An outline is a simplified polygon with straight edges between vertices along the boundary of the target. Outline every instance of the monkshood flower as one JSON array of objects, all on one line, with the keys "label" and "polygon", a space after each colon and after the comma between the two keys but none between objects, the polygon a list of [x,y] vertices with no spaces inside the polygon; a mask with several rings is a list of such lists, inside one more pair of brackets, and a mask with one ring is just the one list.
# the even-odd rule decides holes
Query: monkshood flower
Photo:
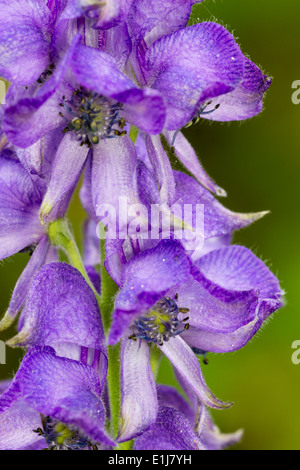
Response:
[{"label": "monkshood flower", "polygon": [[19,333],[7,342],[10,346],[31,348],[35,346],[50,346],[54,348],[57,354],[87,363],[93,367],[99,374],[101,384],[103,385],[106,376],[107,366],[107,357],[104,334],[97,301],[92,290],[78,270],[65,263],[49,263],[42,268],[31,284],[19,322]]},{"label": "monkshood flower", "polygon": [[[109,56],[95,49],[79,45],[76,37],[57,70],[49,80],[39,89],[34,97],[21,99],[16,104],[6,107],[3,127],[7,139],[18,147],[25,148],[33,144],[53,129],[59,128],[63,125],[65,135],[56,153],[51,178],[41,211],[40,215],[42,219],[46,219],[55,209],[56,205],[78,178],[89,154],[89,147],[94,144],[93,154],[96,161],[105,152],[109,152],[109,147],[104,145],[112,136],[119,143],[122,154],[122,145],[127,153],[129,145],[127,139],[123,144],[123,131],[117,128],[123,117],[139,126],[144,128],[150,132],[155,131],[156,124],[164,110],[162,100],[158,93],[140,89],[116,69],[113,74],[110,66],[114,59]],[[93,65],[104,74],[99,82],[104,86],[102,92],[95,95],[93,89],[89,82],[93,77],[92,69],[87,83],[81,80],[80,72],[82,66],[75,62],[75,56],[79,56],[83,60],[94,61],[94,54],[104,54],[104,61],[97,55]],[[119,102],[124,104],[122,118],[119,110]],[[72,75],[66,82],[65,74],[68,70]],[[10,101],[13,90],[8,91],[8,104]],[[83,67],[90,67],[88,62]],[[151,109],[149,113],[148,103]]]},{"label": "monkshood flower", "polygon": [[196,409],[189,405],[175,389],[167,386],[159,385],[157,389],[159,407],[156,421],[149,429],[136,438],[134,445],[134,450],[220,450],[233,445],[239,442],[243,434],[241,430],[228,434],[222,434],[214,424],[207,408],[199,403]]},{"label": "monkshood flower", "polygon": [[180,0],[164,2],[163,6],[154,0],[137,0],[133,2],[127,18],[127,28],[123,34],[127,34],[132,44],[132,50],[128,60],[140,85],[150,87],[160,91],[164,97],[167,110],[165,129],[176,130],[184,126],[192,119],[196,120],[200,117],[220,121],[243,120],[258,114],[262,108],[262,98],[271,81],[267,76],[262,74],[258,67],[245,57],[229,32],[220,25],[213,23],[201,23],[186,28],[192,4],[201,2]]},{"label": "monkshood flower", "polygon": [[0,450],[25,450],[29,449],[38,450],[46,448],[57,450],[84,450],[113,445],[113,442],[105,432],[105,421],[106,413],[101,396],[103,388],[95,368],[83,362],[56,355],[54,348],[34,346],[25,356],[12,382],[0,397]]},{"label": "monkshood flower", "polygon": [[[113,128],[122,118],[149,133],[158,133],[162,128],[165,117],[165,108],[159,92],[146,88],[141,89],[119,70],[115,59],[108,54],[95,48],[80,44],[81,35],[77,33],[59,63],[53,75],[40,87],[34,90],[34,95],[21,99],[19,95],[15,96],[15,87],[9,90],[6,97],[8,105],[6,106],[3,127],[8,140],[17,146],[25,148],[31,145],[52,129],[56,128],[60,125],[65,124],[65,132],[73,132],[81,144],[88,147],[102,139],[114,135]],[[82,69],[89,69],[89,73],[85,73]]]},{"label": "monkshood flower", "polygon": [[[162,200],[162,193],[153,173],[143,162],[139,161],[137,165],[137,179],[134,183],[134,175],[128,171],[127,178],[123,178],[122,185],[114,184],[113,176],[118,170],[116,158],[111,166],[110,178],[103,174],[100,167],[91,175],[86,174],[81,196],[82,203],[93,220],[100,220],[108,224],[105,266],[111,277],[120,285],[123,267],[134,255],[148,248],[153,247],[163,238],[169,239],[177,237],[193,259],[197,259],[207,252],[218,247],[230,244],[233,232],[249,225],[264,216],[267,212],[247,213],[238,213],[228,210],[214,198],[212,194],[193,178],[180,172],[174,171],[170,173],[169,182],[174,182],[174,186],[170,185],[171,189],[166,191],[166,199]],[[189,227],[183,231],[169,225],[170,218],[166,217],[166,227],[160,218],[159,213],[170,215],[172,210],[177,214],[178,219],[188,223]],[[101,206],[101,202],[110,202],[117,214],[122,212],[121,224],[115,225],[116,217],[109,218],[105,216],[105,210],[109,209],[108,205]],[[124,210],[136,218],[127,218],[127,225],[124,229],[125,222],[123,206],[119,204],[119,196],[127,196],[128,208]],[[132,190],[136,185],[139,204],[132,203]],[[110,186],[105,188],[105,178],[112,182]],[[141,217],[142,211],[147,215],[146,224]],[[110,223],[115,227],[115,231],[110,232]],[[159,217],[152,218],[153,213]],[[141,227],[139,232],[134,228]],[[197,211],[201,209],[199,218]]]},{"label": "monkshood flower", "polygon": [[219,408],[228,406],[215,398],[205,384],[197,358],[192,349],[197,353],[205,351],[222,352],[237,350],[246,344],[258,330],[269,315],[281,306],[281,290],[277,279],[261,261],[249,249],[239,246],[227,246],[211,251],[192,263],[179,241],[173,240],[162,240],[157,246],[136,255],[124,266],[120,285],[121,289],[116,298],[113,316],[113,321],[108,340],[108,344],[114,344],[122,338],[121,348],[122,392],[122,423],[119,440],[127,440],[138,435],[156,420],[158,405],[153,373],[151,369],[149,344],[154,343],[171,362],[181,379],[200,402],[207,406]]},{"label": "monkshood flower", "polygon": [[52,263],[43,267],[32,283],[19,322],[19,333],[9,341],[9,345],[25,347],[29,350],[22,363],[14,379],[0,399],[0,448],[21,448],[40,445],[44,447],[73,449],[90,447],[97,444],[112,445],[113,441],[104,432],[105,412],[103,404],[103,391],[107,370],[107,355],[104,334],[98,305],[92,290],[79,272],[69,265],[62,263]]}]

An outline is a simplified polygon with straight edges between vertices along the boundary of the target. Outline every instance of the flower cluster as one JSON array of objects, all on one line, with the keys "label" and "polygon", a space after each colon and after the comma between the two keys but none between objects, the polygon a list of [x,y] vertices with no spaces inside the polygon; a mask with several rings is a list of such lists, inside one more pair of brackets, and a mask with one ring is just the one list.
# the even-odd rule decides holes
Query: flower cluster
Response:
[{"label": "flower cluster", "polygon": [[[246,120],[260,113],[264,94],[272,81],[243,53],[232,35],[222,25],[208,22],[187,26],[193,5],[201,0],[0,0],[0,75],[10,83],[0,114],[0,260],[28,250],[30,258],[13,291],[8,308],[0,323],[1,331],[11,325],[18,317],[17,334],[7,342],[9,346],[24,348],[24,357],[13,379],[0,384],[0,449],[125,449],[148,450],[159,449],[190,450],[221,449],[240,441],[242,431],[222,435],[210,417],[209,408],[223,409],[232,405],[215,397],[203,378],[199,358],[210,352],[223,353],[238,350],[252,338],[269,316],[281,306],[282,293],[278,281],[265,264],[245,247],[231,244],[233,233],[261,218],[266,212],[241,214],[226,209],[215,197],[227,195],[205,172],[193,148],[181,131],[203,119],[218,121]],[[73,192],[79,183],[81,202],[88,215],[84,225],[82,254],[77,246],[66,214]],[[162,354],[169,359],[186,400],[173,388],[155,383]],[[188,173],[173,170],[171,163],[173,157],[181,161]]]}]

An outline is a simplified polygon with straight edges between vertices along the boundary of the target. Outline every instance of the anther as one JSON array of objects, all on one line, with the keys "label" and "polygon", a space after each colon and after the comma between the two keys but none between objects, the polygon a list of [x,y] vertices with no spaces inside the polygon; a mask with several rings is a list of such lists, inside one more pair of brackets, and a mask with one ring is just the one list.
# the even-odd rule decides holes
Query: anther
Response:
[{"label": "anther", "polygon": [[178,312],[179,311],[181,313],[187,313],[191,310],[188,308],[179,308]]},{"label": "anther", "polygon": [[[207,115],[212,113],[217,110],[220,106],[220,103],[214,106],[214,108],[206,112],[206,108],[213,103],[213,100],[209,100],[209,101],[201,105],[199,109],[194,116],[191,121],[190,121],[183,127],[186,129],[192,126],[197,124],[200,120],[202,115]],[[171,144],[171,149],[172,153],[175,153],[175,146],[174,148],[175,141],[177,136],[181,129],[177,129],[179,130],[176,130],[173,136]]]},{"label": "anther", "polygon": [[135,341],[137,340],[137,336],[134,334],[130,336],[129,335],[128,339],[131,339]]}]

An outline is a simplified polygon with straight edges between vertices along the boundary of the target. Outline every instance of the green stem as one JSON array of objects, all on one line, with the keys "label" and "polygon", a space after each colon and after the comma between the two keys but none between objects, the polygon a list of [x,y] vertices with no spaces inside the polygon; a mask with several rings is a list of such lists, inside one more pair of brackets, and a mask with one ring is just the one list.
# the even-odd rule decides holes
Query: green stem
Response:
[{"label": "green stem", "polygon": [[87,273],[82,260],[81,255],[78,248],[74,237],[69,227],[68,221],[62,218],[50,223],[48,229],[48,233],[49,239],[52,245],[57,247],[63,250],[67,257],[71,265],[77,269],[83,276],[97,297],[99,297],[99,295],[96,291]]},{"label": "green stem", "polygon": [[105,240],[101,236],[100,242],[101,264],[100,268],[101,284],[101,295],[99,301],[99,305],[101,313],[105,334],[107,337],[111,324],[111,315],[112,311],[113,301],[116,295],[118,288],[117,286],[108,273],[105,267],[104,263],[106,254],[105,247]]},{"label": "green stem", "polygon": [[[121,390],[120,367],[120,344],[108,346],[108,366],[107,381],[109,397],[111,421],[110,425],[110,429],[114,437],[117,437],[119,428],[120,413],[121,407]],[[118,288],[117,286],[109,275],[104,264],[106,254],[105,249],[105,238],[101,235],[100,240],[101,266],[101,296],[99,300],[99,304],[106,337],[108,335],[111,324],[111,317],[113,306],[113,301]],[[103,225],[100,228],[101,234],[105,233]]]},{"label": "green stem", "polygon": [[160,350],[154,343],[152,346],[151,344],[150,359],[150,363],[153,374],[155,379],[157,378],[161,357],[161,355],[162,355]]}]

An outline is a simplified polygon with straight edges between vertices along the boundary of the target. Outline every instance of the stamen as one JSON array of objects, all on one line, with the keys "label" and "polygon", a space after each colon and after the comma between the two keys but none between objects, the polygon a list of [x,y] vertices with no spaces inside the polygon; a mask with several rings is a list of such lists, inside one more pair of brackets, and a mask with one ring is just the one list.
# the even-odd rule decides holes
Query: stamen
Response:
[{"label": "stamen", "polygon": [[31,255],[32,257],[32,255],[38,244],[39,243],[34,243],[20,250],[19,253],[28,253],[30,257]]},{"label": "stamen", "polygon": [[[206,108],[210,105],[211,105],[213,101],[211,100],[201,105],[199,109],[191,121],[188,122],[184,127],[184,128],[188,128],[196,124],[200,121],[202,115],[207,115],[212,113],[217,110],[220,106],[220,104],[215,105],[213,109],[206,111]],[[176,130],[173,136],[171,144],[171,149],[174,154],[175,151],[174,144],[177,136],[181,129],[177,129],[179,130]]]},{"label": "stamen", "polygon": [[74,91],[71,99],[67,101],[64,95],[60,107],[64,108],[65,114],[61,112],[58,114],[66,119],[67,125],[62,132],[65,133],[72,131],[76,133],[80,145],[86,145],[90,148],[92,144],[97,145],[102,139],[109,138],[120,137],[124,136],[127,132],[113,127],[114,125],[125,126],[126,124],[123,118],[119,119],[119,113],[122,106],[118,103],[112,103],[107,98],[96,93],[81,88]]},{"label": "stamen", "polygon": [[153,342],[161,346],[172,337],[180,334],[189,328],[189,324],[182,325],[190,318],[186,316],[182,321],[179,317],[179,313],[187,313],[190,309],[182,308],[178,308],[177,303],[178,295],[176,294],[174,298],[166,297],[163,298],[155,304],[153,308],[144,315],[138,318],[134,323],[133,327],[135,331],[135,333],[128,337],[133,340],[144,339],[149,343]]},{"label": "stamen", "polygon": [[206,366],[209,362],[207,358],[208,351],[203,350],[193,347],[192,348],[192,349],[195,354],[203,356],[203,362]]}]

